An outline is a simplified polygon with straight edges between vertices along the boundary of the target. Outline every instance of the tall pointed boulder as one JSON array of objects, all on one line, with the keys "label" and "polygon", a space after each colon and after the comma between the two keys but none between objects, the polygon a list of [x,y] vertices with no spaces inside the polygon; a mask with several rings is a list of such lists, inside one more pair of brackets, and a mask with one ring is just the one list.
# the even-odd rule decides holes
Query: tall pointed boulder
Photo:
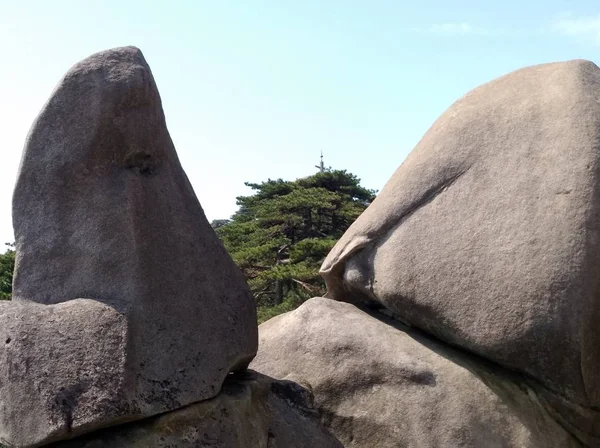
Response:
[{"label": "tall pointed boulder", "polygon": [[[106,352],[99,349],[112,337],[110,333],[90,341],[89,353],[98,353],[98,360],[86,356],[64,357],[70,348],[81,349],[76,332],[96,331],[98,322],[77,311],[79,329],[72,334],[57,327],[50,340],[37,339],[34,344],[22,345],[18,325],[10,336],[14,349],[6,355],[11,363],[30,363],[26,374],[8,369],[0,385],[0,438],[18,429],[8,430],[16,413],[33,416],[26,435],[27,443],[38,442],[52,432],[54,438],[62,438],[110,424],[156,414],[216,396],[228,372],[245,368],[257,351],[256,307],[242,276],[212,230],[182,168],[168,132],[155,80],[140,50],[131,46],[97,53],[74,66],[61,81],[36,120],[28,136],[14,193],[13,214],[17,255],[14,283],[14,302],[39,311],[41,329],[71,317],[62,312],[66,305],[77,299],[71,307],[99,307],[117,320],[124,339]],[[104,401],[88,388],[98,379],[119,377],[122,387],[104,390]],[[50,378],[64,361],[72,363],[66,385]],[[59,384],[67,412],[60,415],[53,411]],[[49,358],[36,355],[48,350],[51,342],[59,357]],[[106,370],[110,359],[123,359],[118,368]]]}]

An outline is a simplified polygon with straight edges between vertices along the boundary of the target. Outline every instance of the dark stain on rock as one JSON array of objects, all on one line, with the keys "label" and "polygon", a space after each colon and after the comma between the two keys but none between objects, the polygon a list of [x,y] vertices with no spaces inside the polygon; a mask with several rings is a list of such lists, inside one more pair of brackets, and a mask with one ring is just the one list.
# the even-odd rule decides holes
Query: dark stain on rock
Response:
[{"label": "dark stain on rock", "polygon": [[81,384],[77,384],[69,387],[63,388],[59,391],[54,400],[53,407],[54,405],[58,415],[61,415],[65,425],[67,432],[72,432],[74,413],[78,406],[80,396],[86,388]]},{"label": "dark stain on rock", "polygon": [[147,153],[143,152],[138,152],[136,153],[129,154],[125,160],[125,167],[129,170],[137,173],[141,175],[151,175],[157,172],[157,165],[151,155]]}]

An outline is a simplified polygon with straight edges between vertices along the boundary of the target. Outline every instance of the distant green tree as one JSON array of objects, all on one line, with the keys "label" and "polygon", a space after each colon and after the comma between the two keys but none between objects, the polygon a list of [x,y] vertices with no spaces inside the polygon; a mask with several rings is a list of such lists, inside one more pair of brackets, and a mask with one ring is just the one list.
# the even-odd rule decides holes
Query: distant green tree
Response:
[{"label": "distant green tree", "polygon": [[228,220],[213,221],[213,227],[236,263],[242,270],[259,307],[259,321],[294,308],[308,298],[324,294],[324,284],[318,273],[320,265],[337,240],[375,197],[375,191],[360,186],[360,179],[344,170],[327,169],[314,175],[294,181],[270,180],[260,183],[245,183],[254,191],[254,195],[237,197],[238,211]]},{"label": "distant green tree", "polygon": [[10,300],[12,293],[12,281],[15,262],[15,255],[14,244],[6,243],[7,249],[4,254],[0,254],[0,300]]},{"label": "distant green tree", "polygon": [[224,225],[229,223],[231,221],[228,219],[216,219],[211,222],[211,227],[212,225],[213,229],[216,229],[223,226]]}]

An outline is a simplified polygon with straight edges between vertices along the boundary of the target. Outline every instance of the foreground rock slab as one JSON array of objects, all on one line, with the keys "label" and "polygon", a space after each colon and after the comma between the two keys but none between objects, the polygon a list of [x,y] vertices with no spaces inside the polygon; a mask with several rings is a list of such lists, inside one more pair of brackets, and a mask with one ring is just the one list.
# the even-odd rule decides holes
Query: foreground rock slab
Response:
[{"label": "foreground rock slab", "polygon": [[[587,410],[600,409],[600,179],[600,69],[591,62],[578,60],[530,67],[512,73],[473,90],[449,108],[430,129],[372,203],[334,247],[321,267],[331,298],[386,307],[406,322],[443,340],[530,375],[573,404]],[[600,420],[586,423],[589,428],[600,428]]]},{"label": "foreground rock slab", "polygon": [[[124,47],[95,54],[74,66],[60,82],[36,120],[27,138],[14,195],[13,212],[17,254],[12,303],[4,314],[21,313],[15,323],[3,328],[11,342],[3,353],[6,373],[0,381],[0,438],[13,446],[27,446],[73,436],[106,426],[158,414],[216,396],[228,372],[245,369],[257,350],[256,308],[241,273],[225,251],[208,222],[179,161],[165,123],[161,100],[150,69],[138,48]],[[96,318],[100,310],[116,322],[103,330]],[[47,338],[35,336],[33,317],[37,318],[35,328]]]},{"label": "foreground rock slab", "polygon": [[78,425],[95,425],[99,414],[118,420],[131,415],[132,410],[127,407],[133,402],[134,391],[129,388],[133,378],[127,368],[127,351],[128,327],[126,317],[103,303],[91,300],[78,299],[55,305],[48,305],[0,302],[0,417],[0,441],[11,446],[34,446],[45,440],[63,437]]},{"label": "foreground rock slab", "polygon": [[232,375],[226,381],[220,394],[212,399],[142,421],[104,430],[75,440],[54,444],[51,448],[165,448],[169,447],[186,448],[204,447],[227,448],[344,448],[341,444],[323,428],[319,420],[319,415],[312,406],[311,393],[293,382],[276,380],[250,372],[244,375]]},{"label": "foreground rock slab", "polygon": [[323,298],[313,298],[294,311],[271,319],[259,327],[260,341],[258,354],[250,367],[269,376],[294,381],[313,391],[316,409],[322,413],[325,426],[348,448],[437,447],[499,447],[560,448],[581,446],[578,440],[573,437],[548,414],[532,388],[520,376],[508,373],[502,368],[429,339],[420,332],[406,329],[400,324],[383,316],[376,318],[352,305]]}]

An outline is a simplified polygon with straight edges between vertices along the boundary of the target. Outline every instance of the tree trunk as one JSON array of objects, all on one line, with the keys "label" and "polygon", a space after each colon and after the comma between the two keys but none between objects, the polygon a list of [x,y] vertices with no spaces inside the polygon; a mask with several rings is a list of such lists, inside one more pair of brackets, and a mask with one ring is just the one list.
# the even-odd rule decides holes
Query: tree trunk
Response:
[{"label": "tree trunk", "polygon": [[[282,303],[284,295],[284,282],[280,280],[276,280],[275,285],[275,305]],[[290,246],[285,244],[284,246],[280,247],[276,254],[276,266],[282,264],[282,260],[284,255],[284,251]]]},{"label": "tree trunk", "polygon": [[284,290],[283,285],[283,281],[279,280],[277,280],[275,284],[275,305],[281,304],[283,300]]}]

